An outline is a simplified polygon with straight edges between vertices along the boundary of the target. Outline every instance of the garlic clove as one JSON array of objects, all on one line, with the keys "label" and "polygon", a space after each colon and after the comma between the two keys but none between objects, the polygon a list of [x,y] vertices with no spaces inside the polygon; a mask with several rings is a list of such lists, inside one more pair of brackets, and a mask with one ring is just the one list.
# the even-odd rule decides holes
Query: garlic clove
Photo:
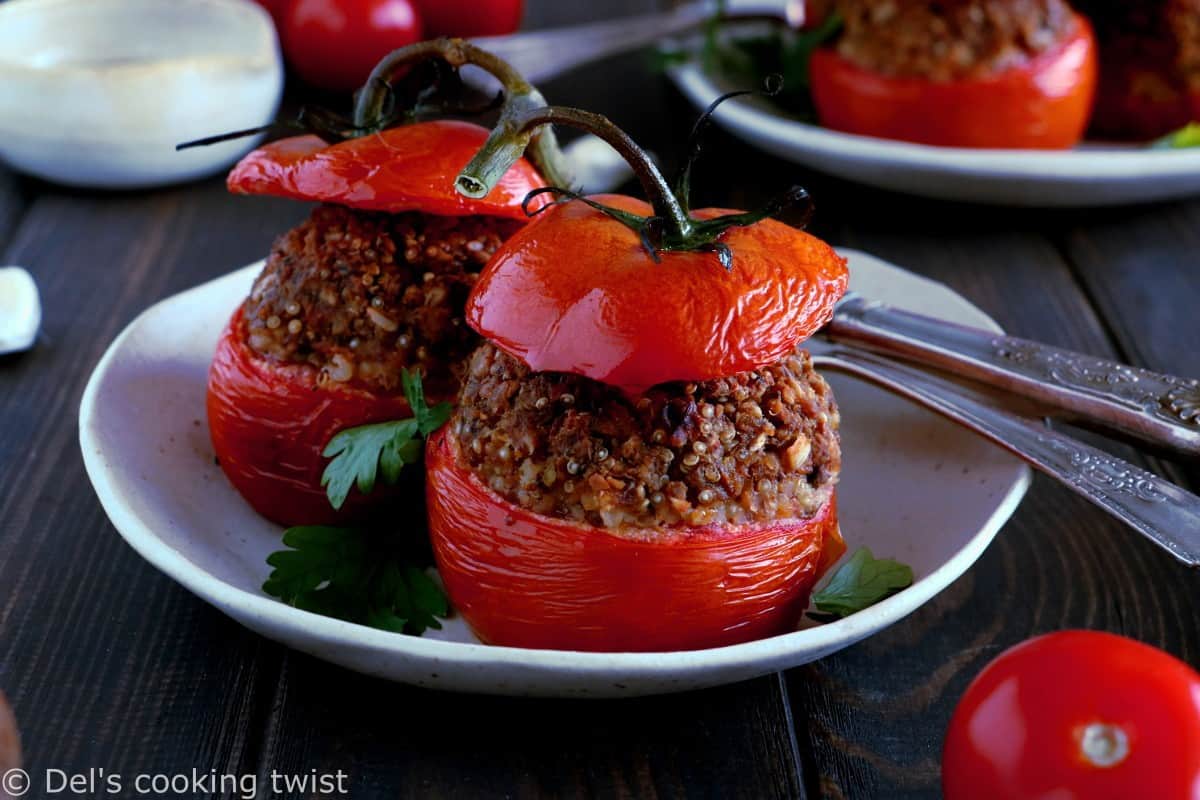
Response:
[{"label": "garlic clove", "polygon": [[29,349],[35,341],[40,328],[42,315],[38,289],[31,275],[20,267],[0,267],[0,355]]}]

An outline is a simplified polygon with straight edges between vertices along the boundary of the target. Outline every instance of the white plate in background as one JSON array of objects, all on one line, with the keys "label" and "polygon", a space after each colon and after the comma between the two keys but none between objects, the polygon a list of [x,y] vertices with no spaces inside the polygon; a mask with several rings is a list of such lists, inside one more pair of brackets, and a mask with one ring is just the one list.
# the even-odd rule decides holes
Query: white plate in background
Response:
[{"label": "white plate in background", "polygon": [[[496,647],[479,644],[460,618],[450,619],[444,629],[419,638],[389,633],[303,612],[262,594],[260,587],[268,572],[265,556],[280,548],[280,528],[256,515],[234,490],[214,462],[204,412],[206,374],[219,332],[262,266],[253,265],[160,302],[135,319],[111,345],[90,378],[80,409],[80,441],[87,471],[106,513],[126,541],[153,565],[237,621],[271,639],[357,671],[407,683],[452,690],[540,696],[623,696],[677,691],[739,681],[815,660],[848,646],[900,620],[945,588],[977,559],[1019,503],[1029,483],[1029,471],[1015,459],[972,434],[879,389],[836,375],[830,376],[842,410],[844,472],[839,491],[841,526],[850,551],[867,544],[877,556],[898,558],[913,566],[917,582],[905,591],[844,620],[744,644],[700,651],[656,653],[588,653]],[[904,308],[998,331],[994,321],[950,289],[855,251],[842,251],[850,260],[853,289]]]},{"label": "white plate in background", "polygon": [[[1026,207],[1095,207],[1169,200],[1200,194],[1200,148],[1155,150],[1147,147],[1091,144],[1065,151],[1001,150],[937,147],[843,133],[795,120],[764,100],[739,98],[724,103],[714,121],[748,142],[773,155],[839,177],[898,192],[941,199]],[[699,109],[706,108],[718,95],[735,88],[746,88],[711,79],[694,61],[671,68],[669,75],[685,96]]]}]

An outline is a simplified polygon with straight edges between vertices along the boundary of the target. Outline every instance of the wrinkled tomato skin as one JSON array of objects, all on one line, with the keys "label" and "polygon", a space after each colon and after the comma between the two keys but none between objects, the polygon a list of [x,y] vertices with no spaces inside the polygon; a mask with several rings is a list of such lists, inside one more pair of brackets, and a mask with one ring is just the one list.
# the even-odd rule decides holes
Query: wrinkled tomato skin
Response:
[{"label": "wrinkled tomato skin", "polygon": [[253,352],[246,343],[242,313],[239,308],[221,334],[208,377],[206,405],[210,436],[219,465],[235,488],[259,514],[281,525],[341,525],[355,522],[394,499],[394,489],[380,484],[370,496],[363,496],[354,488],[340,511],[333,509],[320,482],[327,461],[321,453],[334,434],[346,428],[412,416],[404,395],[380,395],[353,386],[331,382],[318,383],[318,370],[308,365],[274,363]]},{"label": "wrinkled tomato skin", "polygon": [[[943,754],[943,788],[945,800],[1200,800],[1200,676],[1187,665],[1160,650],[1120,636],[1094,631],[1066,631],[1034,638],[1005,652],[985,668],[967,689],[950,722]],[[1118,726],[1128,734],[1129,752],[1125,759],[1109,767],[1098,767],[1081,757],[1078,732],[1095,722]]]},{"label": "wrinkled tomato skin", "polygon": [[489,644],[530,648],[591,651],[671,651],[710,648],[758,639],[791,631],[802,614],[815,581],[844,551],[832,498],[812,520],[688,529],[641,539],[543,516],[522,509],[487,490],[473,473],[456,464],[453,441],[444,428],[427,442],[427,501],[430,533],[438,568],[452,603],[479,637]]},{"label": "wrinkled tomato skin", "polygon": [[[514,165],[487,197],[477,200],[464,197],[454,190],[454,178],[487,139],[488,132],[480,126],[454,120],[438,120],[402,126],[331,145],[312,135],[281,139],[252,151],[236,165],[227,178],[227,189],[236,194],[269,195],[294,199],[339,204],[358,209],[388,212],[420,211],[431,215],[456,216],[478,215],[527,220],[521,205],[528,192],[546,185],[534,167],[523,158]],[[530,208],[538,209],[547,201],[535,199]]]},{"label": "wrinkled tomato skin", "polygon": [[375,64],[393,50],[420,41],[423,37],[422,22],[412,0],[291,0],[281,12],[281,37],[288,62],[307,83],[330,90],[352,91],[365,84]]},{"label": "wrinkled tomato skin", "polygon": [[523,11],[523,0],[415,0],[423,22],[426,38],[434,38],[442,36],[468,38],[511,34],[519,28]]},{"label": "wrinkled tomato skin", "polygon": [[[616,386],[633,395],[664,381],[717,379],[777,362],[828,321],[849,280],[845,261],[827,243],[770,218],[744,228],[733,228],[720,239],[733,253],[733,267],[727,271],[712,252],[664,252],[655,264],[635,232],[579,201],[552,207],[512,237],[494,255],[468,298],[466,317],[471,327],[534,370],[575,373]],[[618,195],[599,195],[594,200],[644,217],[652,212],[646,202]],[[693,215],[707,219],[728,211],[704,208]]]},{"label": "wrinkled tomato skin", "polygon": [[1079,16],[1076,31],[1057,46],[1022,65],[985,77],[936,82],[916,77],[887,76],[861,68],[826,47],[812,54],[810,73],[813,99],[822,126],[848,133],[946,147],[1019,149],[1066,149],[1078,144],[1087,126],[1095,96],[1097,81],[1097,47],[1090,23]]}]

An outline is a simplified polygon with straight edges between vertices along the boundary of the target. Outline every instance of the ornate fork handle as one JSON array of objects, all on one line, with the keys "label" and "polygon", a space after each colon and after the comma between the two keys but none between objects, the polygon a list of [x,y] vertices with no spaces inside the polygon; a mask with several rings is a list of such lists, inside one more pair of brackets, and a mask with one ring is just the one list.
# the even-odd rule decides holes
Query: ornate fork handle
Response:
[{"label": "ornate fork handle", "polygon": [[1075,420],[1115,430],[1153,444],[1190,455],[1200,455],[1200,381],[1166,375],[1014,337],[1003,336],[907,312],[852,295],[842,302],[826,331],[831,339],[858,343],[884,353],[898,355],[1025,396],[1062,411]]},{"label": "ornate fork handle", "polygon": [[1200,498],[1163,478],[1024,417],[989,405],[958,385],[852,348],[837,348],[829,353],[814,353],[814,362],[825,368],[841,371],[874,382],[973,430],[1060,482],[1127,524],[1189,566],[1200,566]]}]

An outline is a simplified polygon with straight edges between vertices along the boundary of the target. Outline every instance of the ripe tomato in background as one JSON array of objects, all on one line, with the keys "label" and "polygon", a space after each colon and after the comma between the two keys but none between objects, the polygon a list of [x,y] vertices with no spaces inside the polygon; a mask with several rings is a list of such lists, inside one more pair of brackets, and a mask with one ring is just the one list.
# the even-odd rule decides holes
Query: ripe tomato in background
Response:
[{"label": "ripe tomato in background", "polygon": [[293,68],[305,81],[325,89],[351,91],[363,85],[377,62],[394,49],[419,41],[424,37],[420,14],[410,0],[291,0],[285,4],[280,35],[286,57]]},{"label": "ripe tomato in background", "polygon": [[414,0],[423,21],[426,37],[454,36],[467,38],[481,36],[503,35],[516,31],[520,25],[523,9],[523,0]]},{"label": "ripe tomato in background", "polygon": [[1065,631],[1035,638],[1011,648],[990,663],[970,685],[952,717],[943,752],[943,789],[946,800],[1128,800],[1139,798],[1159,800],[1200,800],[1200,674],[1165,652],[1124,637],[1093,631]]}]

